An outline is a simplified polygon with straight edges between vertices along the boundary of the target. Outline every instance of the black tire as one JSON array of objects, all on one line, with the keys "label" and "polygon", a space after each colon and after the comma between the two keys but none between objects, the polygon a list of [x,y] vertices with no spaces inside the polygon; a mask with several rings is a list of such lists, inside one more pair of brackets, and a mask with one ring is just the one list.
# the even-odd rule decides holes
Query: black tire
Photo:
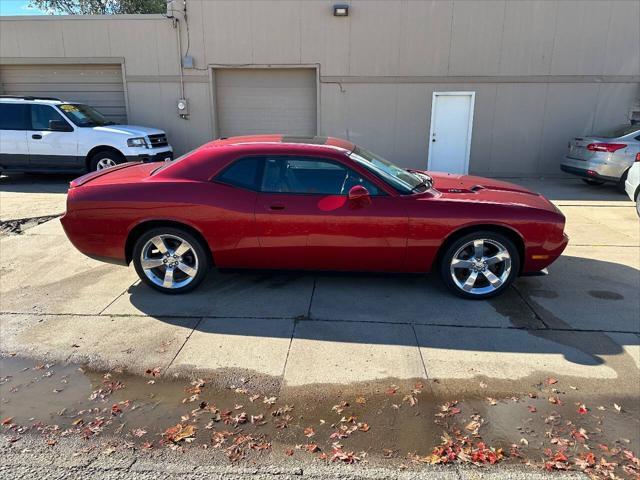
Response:
[{"label": "black tire", "polygon": [[[133,250],[133,263],[139,277],[145,284],[158,291],[168,294],[179,294],[186,293],[196,288],[205,278],[210,268],[211,264],[208,248],[202,241],[187,231],[179,228],[171,227],[155,227],[142,234],[136,241]],[[165,259],[173,263],[172,273],[168,276],[174,280],[176,285],[168,288],[156,282],[166,279],[167,267]],[[163,254],[150,240],[156,237],[161,237],[167,253]],[[176,258],[171,255],[177,253],[177,247],[181,242],[186,242],[190,248]],[[162,260],[163,264],[150,268],[145,269],[142,263],[144,254],[148,261],[156,262]],[[190,268],[194,274],[186,274],[186,268]],[[168,252],[169,258],[165,257]]]},{"label": "black tire", "polygon": [[126,159],[121,155],[117,153],[110,151],[101,151],[94,154],[90,159],[89,164],[89,168],[91,172],[97,171],[100,166],[100,169],[104,168],[103,164],[113,164],[109,166],[114,166],[120,164],[125,163]]},{"label": "black tire", "polygon": [[[520,268],[520,257],[517,249],[512,240],[502,234],[490,231],[477,231],[465,235],[452,242],[446,249],[440,259],[439,270],[442,281],[452,292],[461,297],[469,299],[482,300],[494,297],[503,293],[518,275]],[[475,272],[475,282],[471,285],[475,291],[466,291],[456,282],[463,282],[464,278],[470,279],[474,270],[465,268],[452,268],[454,257],[460,262],[474,262],[474,251],[473,242],[483,240],[482,257],[474,267],[479,269],[484,268],[484,270]],[[506,256],[502,252],[499,257],[495,255],[503,250],[508,253],[508,258],[492,265],[482,259],[489,258],[502,258]],[[493,274],[501,283],[496,287],[485,275]]]},{"label": "black tire", "polygon": [[591,186],[599,186],[604,184],[606,182],[605,181],[588,178],[582,178],[581,180],[585,183]]}]

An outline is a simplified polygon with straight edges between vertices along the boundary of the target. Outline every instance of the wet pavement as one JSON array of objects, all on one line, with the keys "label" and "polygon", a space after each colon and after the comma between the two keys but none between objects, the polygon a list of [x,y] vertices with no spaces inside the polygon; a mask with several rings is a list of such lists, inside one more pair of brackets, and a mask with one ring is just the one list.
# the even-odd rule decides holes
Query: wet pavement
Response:
[{"label": "wet pavement", "polygon": [[640,464],[634,454],[640,449],[640,406],[635,397],[621,394],[594,395],[562,380],[550,377],[538,379],[525,390],[505,396],[492,388],[491,382],[472,385],[477,393],[450,398],[446,380],[415,380],[375,382],[341,387],[287,388],[279,395],[265,394],[250,387],[250,383],[242,377],[224,389],[203,378],[191,381],[161,377],[157,371],[150,371],[144,376],[135,376],[121,369],[102,373],[81,365],[39,363],[13,356],[0,359],[0,407],[3,433],[18,449],[24,436],[37,437],[52,449],[62,439],[74,437],[89,441],[109,439],[100,449],[151,451],[162,449],[180,450],[186,455],[206,448],[213,455],[232,463],[272,464],[280,456],[304,462],[316,461],[381,465],[394,469],[417,468],[426,464],[525,464],[534,468],[584,471],[603,478],[610,473],[629,478],[640,473]]}]

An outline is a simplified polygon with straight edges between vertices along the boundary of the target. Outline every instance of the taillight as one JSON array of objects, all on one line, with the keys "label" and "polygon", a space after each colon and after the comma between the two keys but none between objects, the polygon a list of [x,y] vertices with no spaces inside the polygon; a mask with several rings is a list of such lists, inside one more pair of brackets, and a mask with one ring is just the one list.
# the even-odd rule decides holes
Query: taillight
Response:
[{"label": "taillight", "polygon": [[640,152],[638,152],[635,157],[635,162],[640,162]]},{"label": "taillight", "polygon": [[608,152],[612,153],[620,149],[626,148],[627,146],[626,144],[612,143],[592,143],[587,145],[587,150],[591,151]]}]

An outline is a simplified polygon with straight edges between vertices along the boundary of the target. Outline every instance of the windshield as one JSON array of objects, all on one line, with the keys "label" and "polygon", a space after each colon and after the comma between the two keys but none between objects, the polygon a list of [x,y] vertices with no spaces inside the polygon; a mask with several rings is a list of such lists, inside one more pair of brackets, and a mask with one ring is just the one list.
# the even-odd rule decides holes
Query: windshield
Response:
[{"label": "windshield", "polygon": [[612,128],[606,129],[589,135],[595,137],[608,138],[615,138],[625,136],[634,132],[640,131],[640,125],[623,124]]},{"label": "windshield", "polygon": [[428,177],[412,173],[396,165],[380,156],[357,146],[350,155],[350,158],[369,170],[376,175],[402,193],[411,193],[427,187]]},{"label": "windshield", "polygon": [[114,125],[115,122],[110,121],[99,112],[90,106],[81,104],[63,104],[58,106],[66,117],[79,127],[96,127],[101,126]]}]

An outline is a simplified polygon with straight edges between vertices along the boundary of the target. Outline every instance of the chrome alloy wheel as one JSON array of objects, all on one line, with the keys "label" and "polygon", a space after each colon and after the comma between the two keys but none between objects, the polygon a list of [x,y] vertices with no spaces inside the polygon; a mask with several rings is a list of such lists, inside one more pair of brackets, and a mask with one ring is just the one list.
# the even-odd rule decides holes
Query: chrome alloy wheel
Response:
[{"label": "chrome alloy wheel", "polygon": [[496,240],[488,239],[475,239],[463,245],[456,251],[451,260],[450,269],[451,276],[456,286],[465,292],[474,295],[481,295],[493,292],[501,287],[507,280],[511,272],[511,257],[506,247]]},{"label": "chrome alloy wheel", "polygon": [[96,166],[96,170],[100,170],[116,166],[117,164],[113,159],[105,157],[106,158],[102,158],[97,162]]},{"label": "chrome alloy wheel", "polygon": [[166,234],[156,236],[148,240],[141,250],[140,263],[145,275],[155,284],[161,287],[169,289],[175,289],[183,287],[191,283],[198,273],[199,263],[196,252],[192,245],[178,236]]}]

